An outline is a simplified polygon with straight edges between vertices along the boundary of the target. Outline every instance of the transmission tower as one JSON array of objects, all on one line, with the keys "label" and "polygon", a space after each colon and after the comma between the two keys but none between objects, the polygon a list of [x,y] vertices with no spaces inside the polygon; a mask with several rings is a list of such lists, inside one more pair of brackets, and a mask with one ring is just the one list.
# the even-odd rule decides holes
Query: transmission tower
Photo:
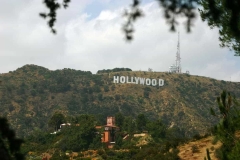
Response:
[{"label": "transmission tower", "polygon": [[177,47],[176,60],[176,65],[177,71],[175,72],[180,73],[181,73],[181,64],[180,51],[180,45],[179,32],[178,33],[178,43]]}]

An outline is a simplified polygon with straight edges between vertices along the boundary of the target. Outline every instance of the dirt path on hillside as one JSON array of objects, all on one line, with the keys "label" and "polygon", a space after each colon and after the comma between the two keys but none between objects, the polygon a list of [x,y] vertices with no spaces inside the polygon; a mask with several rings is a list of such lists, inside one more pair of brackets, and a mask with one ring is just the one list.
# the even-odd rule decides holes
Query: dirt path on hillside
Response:
[{"label": "dirt path on hillside", "polygon": [[206,157],[206,149],[208,148],[210,152],[210,156],[212,160],[218,160],[214,154],[215,150],[221,146],[221,143],[219,142],[215,144],[212,144],[213,137],[209,137],[198,140],[182,145],[178,147],[179,151],[179,157],[183,160],[204,160],[204,157]]}]

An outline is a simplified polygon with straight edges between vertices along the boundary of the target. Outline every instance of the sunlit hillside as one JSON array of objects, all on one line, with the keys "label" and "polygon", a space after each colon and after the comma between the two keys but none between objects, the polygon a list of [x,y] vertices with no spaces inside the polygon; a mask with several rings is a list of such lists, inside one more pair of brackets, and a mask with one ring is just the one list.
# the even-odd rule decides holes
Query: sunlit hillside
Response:
[{"label": "sunlit hillside", "polygon": [[[240,90],[235,90],[240,87],[240,83],[221,81],[209,78],[184,74],[174,74],[159,72],[131,71],[123,71],[106,73],[94,74],[88,71],[82,71],[70,69],[66,69],[51,71],[46,68],[34,65],[26,65],[18,69],[1,75],[2,86],[0,94],[1,104],[1,116],[7,117],[12,125],[16,130],[18,135],[22,136],[30,134],[32,131],[37,129],[46,130],[48,121],[55,111],[59,111],[65,115],[70,115],[72,116],[85,113],[98,115],[104,124],[106,116],[115,115],[118,111],[127,116],[129,115],[134,117],[140,113],[144,113],[150,119],[160,119],[170,127],[175,127],[178,131],[180,136],[191,136],[197,134],[205,134],[210,127],[219,121],[209,114],[209,107],[216,108],[216,98],[224,88],[234,93],[236,97],[240,97]],[[113,83],[113,76],[119,76],[140,77],[154,79],[164,79],[164,86],[150,86],[137,84],[123,83]]]}]

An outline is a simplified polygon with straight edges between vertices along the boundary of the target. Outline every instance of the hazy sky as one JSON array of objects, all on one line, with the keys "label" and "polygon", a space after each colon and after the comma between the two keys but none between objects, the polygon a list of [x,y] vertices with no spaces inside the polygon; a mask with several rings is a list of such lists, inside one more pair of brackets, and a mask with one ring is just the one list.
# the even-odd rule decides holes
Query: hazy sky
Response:
[{"label": "hazy sky", "polygon": [[[0,72],[5,73],[14,70],[26,64],[34,64],[48,68],[52,70],[58,69],[69,68],[80,70],[90,71],[95,74],[97,70],[106,69],[111,69],[117,67],[127,67],[133,70],[147,70],[151,68],[155,71],[163,72],[168,71],[171,64],[175,63],[175,59],[177,50],[177,32],[174,33],[169,31],[170,26],[166,24],[164,17],[163,12],[157,3],[149,0],[145,0],[141,8],[144,10],[145,17],[138,20],[135,24],[136,31],[134,35],[134,39],[131,43],[127,43],[124,39],[124,35],[121,29],[124,19],[122,16],[124,8],[128,7],[132,0],[73,0],[68,9],[59,11],[56,28],[58,32],[58,35],[53,35],[47,25],[45,20],[38,16],[40,12],[46,11],[46,9],[42,4],[42,0],[0,0],[0,66]],[[184,24],[184,18],[181,22],[178,28],[180,32],[180,47],[182,71],[190,70],[190,74],[203,76],[230,81],[240,81],[240,57],[235,57],[233,52],[219,47],[218,34],[218,30],[210,30],[208,26],[198,17],[195,22],[191,33],[187,33]]]}]

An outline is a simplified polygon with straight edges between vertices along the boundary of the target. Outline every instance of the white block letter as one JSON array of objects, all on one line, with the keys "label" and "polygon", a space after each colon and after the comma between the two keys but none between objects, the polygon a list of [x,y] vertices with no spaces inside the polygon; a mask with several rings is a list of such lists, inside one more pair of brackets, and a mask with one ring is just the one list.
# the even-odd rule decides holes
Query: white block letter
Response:
[{"label": "white block letter", "polygon": [[126,75],[126,80],[127,82],[125,83],[131,83],[129,81],[129,77],[127,76]]},{"label": "white block letter", "polygon": [[113,79],[113,83],[119,83],[119,76],[114,76]]},{"label": "white block letter", "polygon": [[157,84],[157,80],[156,79],[152,79],[152,86],[156,86]]},{"label": "white block letter", "polygon": [[144,85],[145,81],[145,78],[140,78],[140,84]]},{"label": "white block letter", "polygon": [[159,86],[163,86],[164,84],[164,80],[163,79],[159,79]]},{"label": "white block letter", "polygon": [[131,77],[131,83],[136,83],[133,81],[133,77]]},{"label": "white block letter", "polygon": [[135,84],[138,84],[139,78],[140,77],[135,77],[135,82],[136,80]]},{"label": "white block letter", "polygon": [[151,81],[148,77],[146,80],[146,85],[151,85]]},{"label": "white block letter", "polygon": [[123,83],[125,83],[125,77],[123,76],[120,77],[120,82]]}]

